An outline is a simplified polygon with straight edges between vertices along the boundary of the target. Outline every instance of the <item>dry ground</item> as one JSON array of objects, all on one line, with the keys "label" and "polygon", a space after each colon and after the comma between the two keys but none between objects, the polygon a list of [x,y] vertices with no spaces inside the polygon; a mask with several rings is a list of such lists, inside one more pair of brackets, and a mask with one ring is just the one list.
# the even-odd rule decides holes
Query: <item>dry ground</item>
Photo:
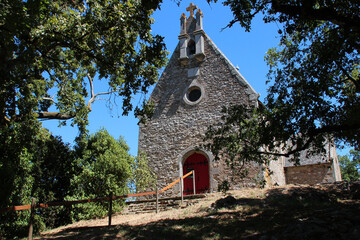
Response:
[{"label": "dry ground", "polygon": [[210,194],[198,203],[185,208],[162,212],[131,215],[115,215],[112,220],[112,226],[108,227],[108,218],[79,222],[43,233],[35,239],[84,239],[88,240],[97,239],[225,239],[260,239],[264,240],[287,239],[333,239],[360,240],[360,181],[351,184],[345,183],[311,186],[290,186],[265,189],[246,189],[228,192],[232,197],[225,198],[221,193]]}]

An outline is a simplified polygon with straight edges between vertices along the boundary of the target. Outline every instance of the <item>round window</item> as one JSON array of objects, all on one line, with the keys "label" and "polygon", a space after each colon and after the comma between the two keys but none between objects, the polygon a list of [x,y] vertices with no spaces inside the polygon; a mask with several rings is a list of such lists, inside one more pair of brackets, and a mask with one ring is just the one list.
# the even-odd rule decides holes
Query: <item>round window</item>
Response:
[{"label": "round window", "polygon": [[195,102],[200,99],[201,95],[201,90],[199,88],[195,88],[191,90],[190,90],[188,94],[188,100],[192,102]]},{"label": "round window", "polygon": [[191,86],[187,91],[184,97],[184,101],[188,104],[193,105],[197,104],[202,99],[203,95],[203,89],[199,86]]}]

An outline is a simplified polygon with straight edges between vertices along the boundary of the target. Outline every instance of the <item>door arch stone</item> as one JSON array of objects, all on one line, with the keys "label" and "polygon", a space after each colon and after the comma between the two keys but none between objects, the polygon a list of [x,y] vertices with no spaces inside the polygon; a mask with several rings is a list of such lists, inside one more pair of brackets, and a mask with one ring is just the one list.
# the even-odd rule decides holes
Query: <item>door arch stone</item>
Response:
[{"label": "door arch stone", "polygon": [[[193,169],[195,170],[196,193],[212,192],[212,185],[213,180],[212,175],[212,164],[214,157],[210,152],[204,150],[197,147],[190,147],[181,152],[178,159],[179,167],[179,173],[180,177],[184,175]],[[183,184],[184,194],[193,194],[193,179],[192,178],[188,179],[184,179]]]}]

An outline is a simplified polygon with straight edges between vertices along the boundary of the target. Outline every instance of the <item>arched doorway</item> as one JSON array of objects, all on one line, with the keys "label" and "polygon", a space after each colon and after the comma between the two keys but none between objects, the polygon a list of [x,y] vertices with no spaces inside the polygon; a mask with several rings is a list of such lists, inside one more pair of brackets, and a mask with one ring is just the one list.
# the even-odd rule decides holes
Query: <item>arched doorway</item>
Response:
[{"label": "arched doorway", "polygon": [[[197,153],[193,153],[186,159],[183,165],[183,175],[193,170],[195,170],[195,183],[196,193],[204,193],[209,191],[209,166],[208,159],[203,154]],[[193,194],[193,180],[192,175],[184,179],[184,195],[188,195]]]}]

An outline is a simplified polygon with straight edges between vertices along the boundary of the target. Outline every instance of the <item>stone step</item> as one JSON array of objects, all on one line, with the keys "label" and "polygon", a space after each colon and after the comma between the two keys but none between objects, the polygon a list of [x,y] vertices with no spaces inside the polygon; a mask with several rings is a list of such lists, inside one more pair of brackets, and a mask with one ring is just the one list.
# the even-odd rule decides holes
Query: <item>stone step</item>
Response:
[{"label": "stone step", "polygon": [[[183,204],[181,207],[181,197],[172,197],[162,198],[158,199],[158,210],[161,211],[165,211],[173,209],[178,209],[176,208],[184,207],[195,204],[195,203],[199,202],[199,200],[206,197],[206,194],[197,194],[195,195],[188,195],[184,196],[184,199]],[[143,200],[131,201],[126,202],[126,206],[122,213],[123,214],[130,214],[147,213],[156,212],[156,199],[147,199]]]}]

